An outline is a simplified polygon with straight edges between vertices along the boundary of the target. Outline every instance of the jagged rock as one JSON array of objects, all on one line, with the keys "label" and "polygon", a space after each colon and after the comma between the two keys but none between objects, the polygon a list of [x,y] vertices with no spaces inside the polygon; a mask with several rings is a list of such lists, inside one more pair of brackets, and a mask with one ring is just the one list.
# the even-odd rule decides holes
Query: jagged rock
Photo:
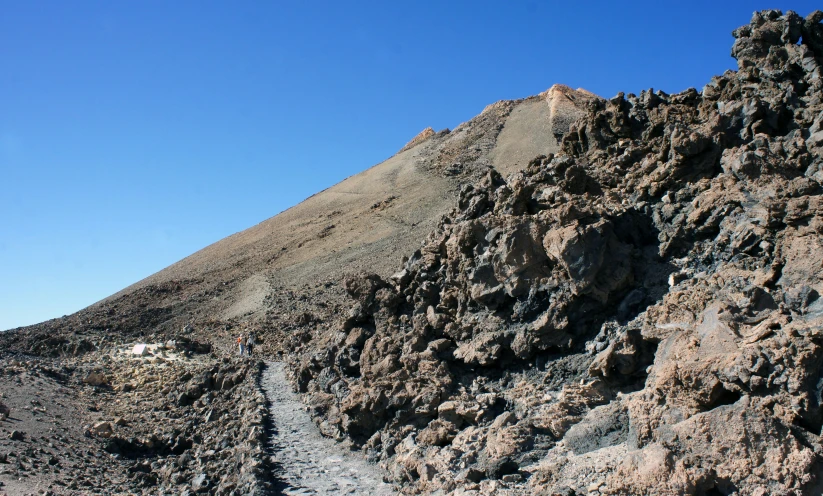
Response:
[{"label": "jagged rock", "polygon": [[609,293],[626,285],[631,275],[630,258],[630,247],[620,242],[614,234],[612,223],[606,219],[601,219],[595,223],[583,225],[578,221],[572,225],[550,231],[543,240],[543,244],[550,257],[563,268],[571,281],[574,293],[589,294],[605,303],[608,299]]},{"label": "jagged rock", "polygon": [[417,135],[402,148],[398,153],[401,153],[406,150],[410,149],[414,147],[431,137],[435,135],[435,131],[431,127],[427,127]]},{"label": "jagged rock", "polygon": [[456,425],[446,420],[440,419],[435,419],[424,429],[420,433],[417,438],[419,444],[429,446],[446,446],[453,438],[457,431]]},{"label": "jagged rock", "polygon": [[649,91],[590,102],[588,116],[574,123],[562,142],[563,154],[537,157],[525,171],[503,178],[492,170],[476,184],[461,188],[459,205],[389,282],[367,275],[352,280],[350,293],[358,301],[347,328],[369,329],[351,339],[352,345],[366,335],[357,370],[336,365],[341,348],[330,340],[323,344],[324,367],[301,367],[301,385],[310,392],[321,389],[325,376],[347,384],[343,398],[318,396],[318,412],[356,443],[380,439],[380,445],[368,446],[411,491],[450,490],[444,480],[458,480],[462,486],[519,483],[515,475],[524,460],[540,460],[530,471],[525,493],[678,494],[815,494],[823,487],[823,468],[819,461],[823,405],[820,395],[823,327],[823,222],[820,215],[823,196],[823,13],[818,11],[803,19],[793,12],[762,11],[734,33],[733,53],[740,69],[713,78],[700,92],[690,89],[675,95]]},{"label": "jagged rock", "polygon": [[207,474],[201,473],[193,479],[191,484],[192,488],[195,492],[205,492],[209,488],[210,484]]}]

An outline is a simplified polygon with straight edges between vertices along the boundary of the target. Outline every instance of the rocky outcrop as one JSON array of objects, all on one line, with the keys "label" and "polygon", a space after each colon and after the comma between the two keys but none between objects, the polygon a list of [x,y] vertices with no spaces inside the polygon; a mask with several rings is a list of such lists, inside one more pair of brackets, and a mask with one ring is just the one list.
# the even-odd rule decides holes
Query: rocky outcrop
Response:
[{"label": "rocky outcrop", "polygon": [[406,144],[398,153],[401,153],[416,146],[421,143],[425,141],[436,134],[432,127],[427,127]]},{"label": "rocky outcrop", "polygon": [[816,494],[822,490],[821,471],[823,411],[820,370],[823,363],[823,224],[820,211],[823,199],[823,12],[803,18],[792,12],[756,12],[750,24],[735,31],[732,52],[740,70],[714,77],[700,92],[694,89],[673,95],[650,91],[590,102],[588,114],[562,139],[562,154],[536,157],[525,171],[504,178],[491,169],[479,183],[461,188],[459,205],[393,277],[361,276],[348,279],[345,287],[355,302],[344,324],[298,362],[295,380],[327,434],[355,441],[410,491],[463,490],[519,494]]}]

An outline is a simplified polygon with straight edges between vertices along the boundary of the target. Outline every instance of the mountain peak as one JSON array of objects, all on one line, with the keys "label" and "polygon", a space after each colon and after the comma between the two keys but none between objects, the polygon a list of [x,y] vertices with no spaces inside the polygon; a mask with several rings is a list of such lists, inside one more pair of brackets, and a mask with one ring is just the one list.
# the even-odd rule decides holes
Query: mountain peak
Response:
[{"label": "mountain peak", "polygon": [[417,145],[425,141],[435,134],[436,134],[432,127],[427,127],[419,133],[402,148],[400,150],[398,153],[405,151],[412,148]]}]

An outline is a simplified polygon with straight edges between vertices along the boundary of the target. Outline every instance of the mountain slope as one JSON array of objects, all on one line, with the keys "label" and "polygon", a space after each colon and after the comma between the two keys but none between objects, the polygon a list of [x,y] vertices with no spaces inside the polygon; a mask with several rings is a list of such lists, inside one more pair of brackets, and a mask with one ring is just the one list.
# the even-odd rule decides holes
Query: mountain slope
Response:
[{"label": "mountain slope", "polygon": [[567,132],[572,121],[583,113],[586,105],[597,98],[588,92],[557,85],[540,95],[522,100],[499,102],[486,108],[480,115],[450,131],[426,134],[389,159],[309,198],[284,212],[257,225],[218,242],[107,299],[111,303],[141,289],[177,281],[199,281],[186,289],[190,293],[217,287],[222,291],[218,300],[200,301],[191,309],[193,316],[174,323],[180,327],[191,320],[232,319],[264,321],[267,309],[276,311],[274,300],[265,298],[273,292],[296,290],[306,285],[338,281],[342,274],[369,269],[387,277],[403,256],[409,255],[442,216],[455,206],[459,186],[475,181],[491,166],[505,174],[522,168],[534,156],[558,151],[560,137]]},{"label": "mountain slope", "polygon": [[[11,378],[0,382],[0,492],[29,493],[48,487],[58,493],[182,494],[190,491],[218,494],[270,494],[284,484],[265,449],[275,432],[257,381],[264,363],[236,357],[235,338],[252,327],[262,341],[257,354],[293,353],[332,330],[349,299],[340,283],[346,274],[367,270],[387,276],[403,257],[411,254],[440,218],[456,206],[460,189],[493,169],[514,170],[526,164],[520,157],[558,150],[559,137],[596,96],[557,85],[540,96],[490,105],[478,116],[450,131],[424,131],[393,157],[322,192],[260,224],[229,237],[108,298],[74,314],[35,325],[0,333],[0,376]],[[139,356],[130,353],[133,343],[149,343],[149,351]],[[495,153],[503,146],[511,153]],[[518,156],[518,146],[528,147]]]}]

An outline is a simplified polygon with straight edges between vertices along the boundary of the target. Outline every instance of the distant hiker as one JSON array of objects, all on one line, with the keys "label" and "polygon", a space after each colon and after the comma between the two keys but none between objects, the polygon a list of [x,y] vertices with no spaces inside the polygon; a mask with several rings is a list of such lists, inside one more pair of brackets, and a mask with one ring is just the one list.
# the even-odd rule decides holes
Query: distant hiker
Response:
[{"label": "distant hiker", "polygon": [[254,345],[256,344],[255,340],[255,336],[253,332],[250,332],[247,337],[246,344],[247,352],[248,356],[252,356],[253,350]]},{"label": "distant hiker", "polygon": [[245,352],[245,342],[242,334],[238,337],[237,342],[239,346],[239,352],[240,356],[243,356]]}]

